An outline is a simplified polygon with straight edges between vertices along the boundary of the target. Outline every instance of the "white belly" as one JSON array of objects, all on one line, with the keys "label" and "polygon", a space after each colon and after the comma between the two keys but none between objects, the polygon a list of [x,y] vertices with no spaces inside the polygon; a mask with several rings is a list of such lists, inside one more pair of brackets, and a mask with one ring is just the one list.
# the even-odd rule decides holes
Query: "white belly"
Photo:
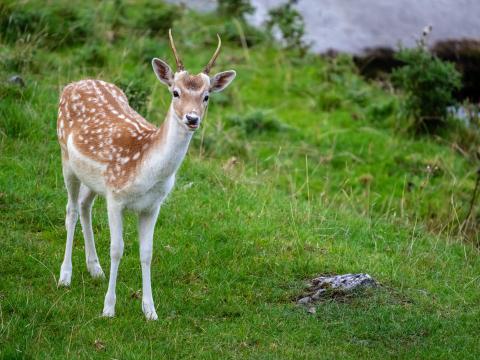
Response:
[{"label": "white belly", "polygon": [[148,209],[152,209],[158,206],[163,202],[174,186],[175,180],[175,175],[166,176],[153,180],[150,173],[140,173],[133,183],[118,191],[107,188],[104,173],[106,169],[106,165],[88,158],[77,150],[70,137],[67,142],[68,156],[69,158],[68,163],[70,167],[79,180],[97,194],[104,196],[111,194],[118,203],[122,204],[123,207],[138,212]]},{"label": "white belly", "polygon": [[80,181],[98,194],[105,195],[106,193],[106,187],[105,180],[103,175],[106,168],[105,164],[93,160],[80,153],[75,147],[70,136],[67,143],[68,157],[69,158],[68,162],[70,167]]}]

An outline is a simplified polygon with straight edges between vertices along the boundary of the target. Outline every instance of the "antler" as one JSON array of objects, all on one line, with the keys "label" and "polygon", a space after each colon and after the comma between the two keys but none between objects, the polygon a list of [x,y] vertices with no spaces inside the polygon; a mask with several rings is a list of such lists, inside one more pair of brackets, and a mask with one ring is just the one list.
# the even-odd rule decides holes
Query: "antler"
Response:
[{"label": "antler", "polygon": [[178,55],[174,42],[171,29],[169,29],[169,33],[170,45],[174,54],[178,71],[182,71],[184,70],[184,66],[183,63]]},{"label": "antler", "polygon": [[218,56],[220,51],[221,45],[221,40],[219,35],[217,34],[218,41],[218,45],[216,50],[212,57],[208,63],[205,67],[203,71],[203,73],[208,74],[215,63],[216,59]]}]

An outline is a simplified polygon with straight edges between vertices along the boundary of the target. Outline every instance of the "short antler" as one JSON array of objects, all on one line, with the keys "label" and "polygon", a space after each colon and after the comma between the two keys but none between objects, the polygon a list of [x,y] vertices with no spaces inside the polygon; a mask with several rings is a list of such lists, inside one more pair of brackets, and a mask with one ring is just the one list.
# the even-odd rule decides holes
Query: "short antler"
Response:
[{"label": "short antler", "polygon": [[178,55],[174,42],[171,29],[169,29],[169,33],[170,45],[174,54],[178,71],[182,71],[184,70],[184,66],[179,56]]},{"label": "short antler", "polygon": [[216,59],[218,56],[220,51],[221,45],[221,39],[219,35],[217,34],[218,41],[218,45],[216,50],[212,57],[208,63],[205,67],[203,71],[203,73],[208,74],[213,66],[214,66]]}]

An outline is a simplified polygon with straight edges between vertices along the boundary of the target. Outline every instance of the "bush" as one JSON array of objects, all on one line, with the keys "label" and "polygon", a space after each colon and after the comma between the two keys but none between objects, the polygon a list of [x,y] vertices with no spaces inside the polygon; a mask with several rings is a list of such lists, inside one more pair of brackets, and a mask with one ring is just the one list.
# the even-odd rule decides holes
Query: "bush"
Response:
[{"label": "bush", "polygon": [[300,50],[302,55],[305,54],[308,49],[309,45],[302,40],[305,33],[305,24],[302,16],[294,7],[298,0],[290,0],[286,3],[278,7],[274,8],[269,11],[269,18],[266,24],[269,31],[271,32],[277,29],[281,34],[287,48]]},{"label": "bush", "polygon": [[229,16],[244,19],[246,14],[251,14],[256,10],[251,4],[249,0],[218,0],[217,10],[221,16]]},{"label": "bush", "polygon": [[402,117],[413,120],[411,126],[417,131],[421,130],[426,131],[433,130],[440,125],[444,124],[447,116],[447,107],[457,104],[452,94],[461,87],[461,76],[452,63],[446,62],[431,54],[425,45],[425,37],[418,41],[416,48],[411,49],[401,48],[396,55],[396,58],[405,64],[392,72],[392,79],[394,84],[405,93],[405,100],[403,104],[403,112]]}]

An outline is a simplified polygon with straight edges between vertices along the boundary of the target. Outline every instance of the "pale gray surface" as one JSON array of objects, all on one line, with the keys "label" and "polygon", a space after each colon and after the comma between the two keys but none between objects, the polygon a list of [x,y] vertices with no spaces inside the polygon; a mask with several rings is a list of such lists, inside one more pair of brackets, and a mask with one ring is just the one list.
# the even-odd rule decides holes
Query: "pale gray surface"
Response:
[{"label": "pale gray surface", "polygon": [[377,287],[378,283],[369,275],[360,273],[361,274],[348,274],[328,276],[321,276],[311,280],[308,285],[308,294],[297,301],[298,304],[306,305],[307,304],[313,303],[326,297],[333,292],[339,294],[337,293],[345,294],[370,287]]},{"label": "pale gray surface", "polygon": [[[330,49],[353,53],[361,53],[365,48],[383,46],[396,47],[399,41],[408,46],[414,44],[414,40],[426,25],[433,24],[433,31],[430,37],[431,43],[443,39],[480,38],[480,0],[304,0],[300,0],[297,7],[304,17],[306,24],[306,35],[305,40],[313,42],[312,50],[316,52],[324,52]],[[255,25],[259,25],[264,22],[269,9],[285,2],[281,0],[250,0],[256,9],[256,13],[248,19]],[[207,11],[214,10],[216,0],[190,0],[183,2],[194,8]],[[177,3],[183,1],[177,0],[169,0]]]}]

